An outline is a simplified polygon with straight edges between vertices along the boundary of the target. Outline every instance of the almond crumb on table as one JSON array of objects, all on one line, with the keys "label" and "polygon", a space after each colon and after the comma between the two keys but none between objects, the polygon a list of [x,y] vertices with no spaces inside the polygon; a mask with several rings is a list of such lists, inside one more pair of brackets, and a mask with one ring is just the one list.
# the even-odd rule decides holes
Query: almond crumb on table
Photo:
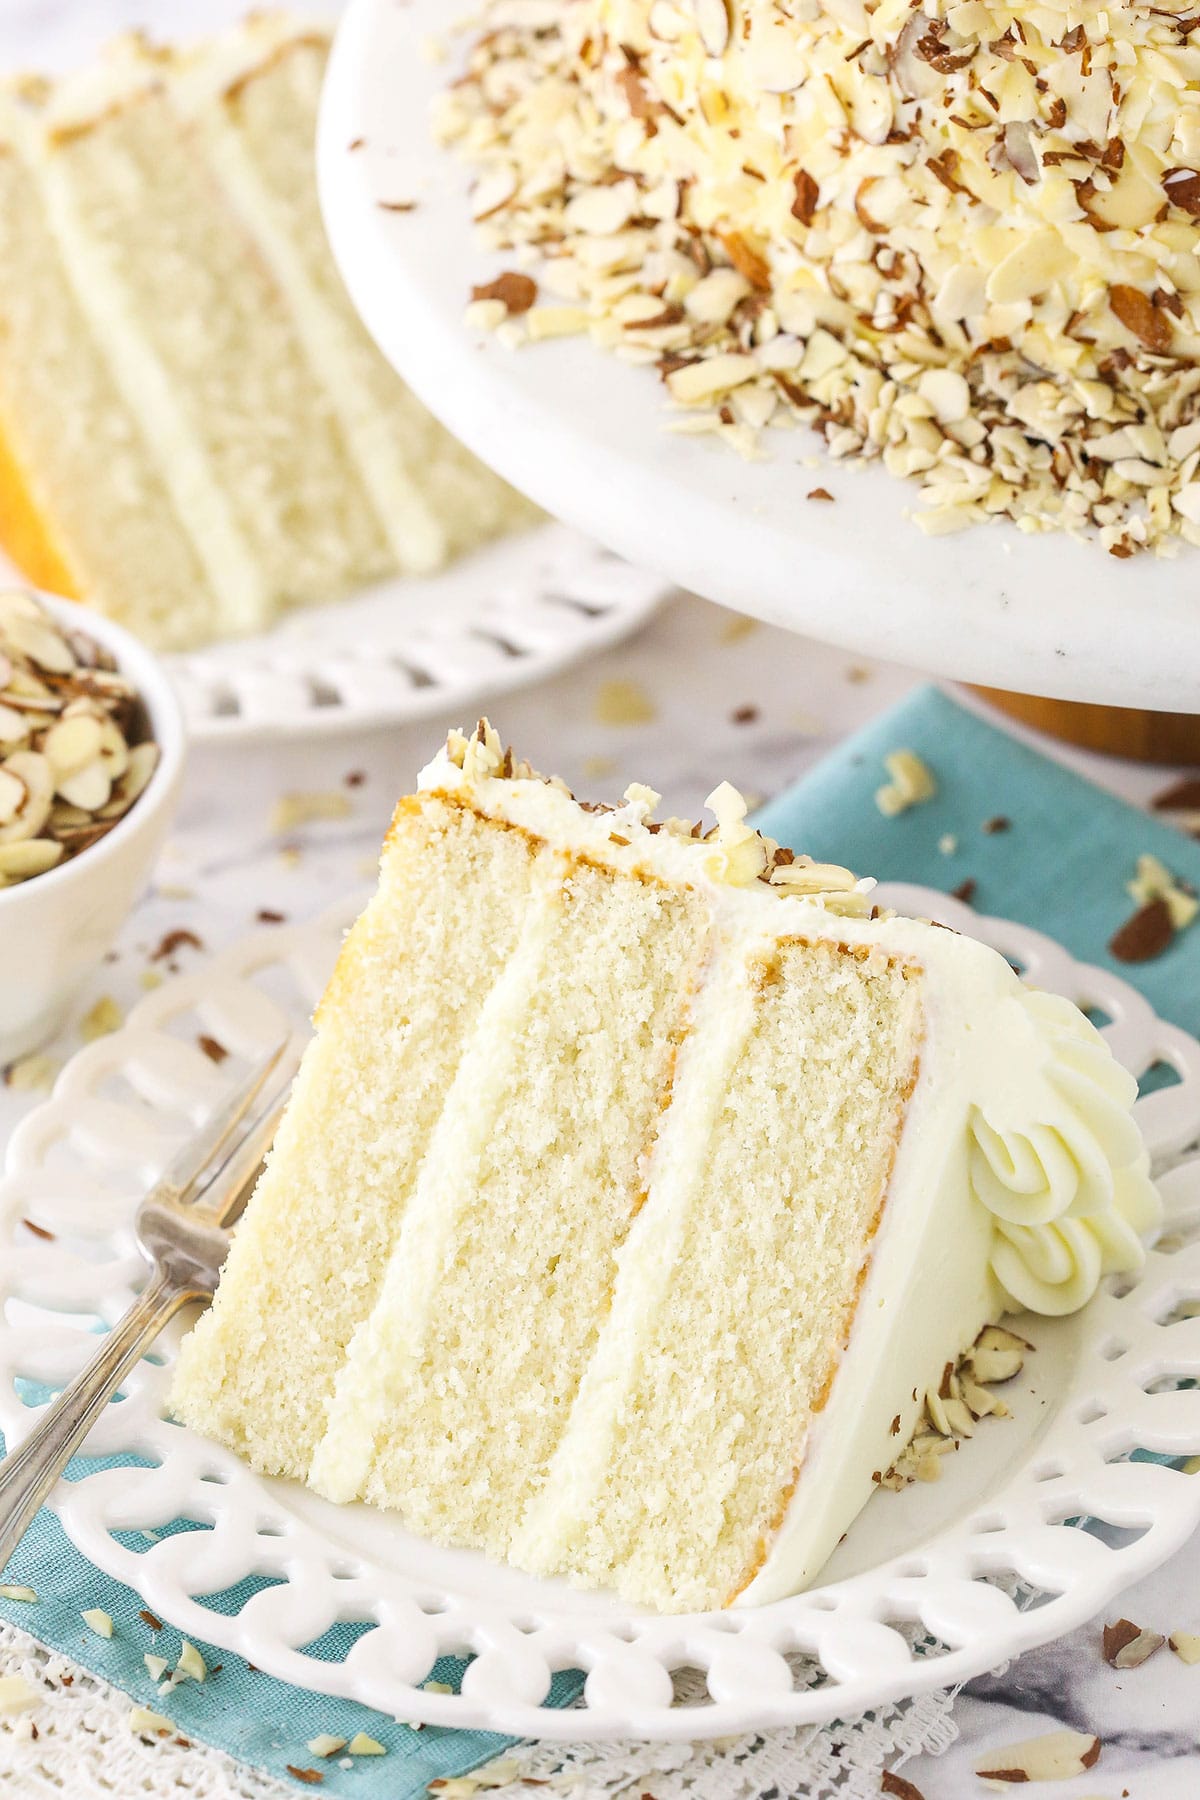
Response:
[{"label": "almond crumb on table", "polygon": [[975,1762],[975,1772],[982,1780],[1009,1783],[1066,1781],[1094,1767],[1100,1759],[1102,1750],[1101,1739],[1093,1734],[1064,1729],[999,1748],[982,1756]]},{"label": "almond crumb on table", "polygon": [[936,778],[926,763],[909,749],[897,749],[886,756],[884,761],[890,780],[876,791],[875,802],[878,809],[885,817],[893,817],[933,798],[937,792]]},{"label": "almond crumb on table", "polygon": [[326,791],[293,792],[283,795],[272,808],[269,821],[269,830],[276,835],[282,835],[314,823],[343,820],[353,815],[353,804],[345,793],[335,789]]},{"label": "almond crumb on table", "polygon": [[4,1085],[18,1092],[34,1092],[47,1090],[52,1087],[61,1066],[56,1059],[47,1054],[34,1052],[6,1066],[0,1074]]},{"label": "almond crumb on table", "polygon": [[39,1696],[23,1676],[19,1675],[0,1676],[0,1720],[10,1719],[21,1713],[32,1709],[38,1704]]},{"label": "almond crumb on table", "polygon": [[1177,1630],[1172,1632],[1167,1640],[1169,1647],[1186,1665],[1193,1666],[1200,1663],[1200,1634]]},{"label": "almond crumb on table", "polygon": [[1160,860],[1147,853],[1138,858],[1135,877],[1125,885],[1127,892],[1138,908],[1115,934],[1109,945],[1110,954],[1118,961],[1136,963],[1152,960],[1169,948],[1177,933],[1192,926],[1200,909],[1200,900],[1190,888],[1180,884]]},{"label": "almond crumb on table", "polygon": [[654,722],[658,711],[641,682],[628,678],[612,678],[602,682],[596,693],[593,712],[596,723],[611,726],[645,725]]},{"label": "almond crumb on table", "polygon": [[112,996],[101,996],[79,1022],[79,1035],[85,1043],[90,1043],[119,1030],[124,1022],[124,1011]]},{"label": "almond crumb on table", "polygon": [[912,1782],[900,1775],[889,1770],[885,1770],[881,1778],[880,1793],[885,1796],[891,1796],[893,1800],[924,1800],[921,1790]]},{"label": "almond crumb on table", "polygon": [[1114,1623],[1104,1625],[1102,1637],[1102,1652],[1105,1661],[1115,1669],[1131,1669],[1139,1667],[1167,1642],[1162,1634],[1142,1628],[1124,1617]]}]

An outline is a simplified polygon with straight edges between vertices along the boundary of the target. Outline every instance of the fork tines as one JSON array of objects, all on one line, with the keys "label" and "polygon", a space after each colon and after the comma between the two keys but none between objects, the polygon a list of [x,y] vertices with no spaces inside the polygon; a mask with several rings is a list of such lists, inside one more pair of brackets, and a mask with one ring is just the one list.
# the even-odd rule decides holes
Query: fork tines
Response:
[{"label": "fork tines", "polygon": [[147,1197],[151,1200],[179,1204],[191,1203],[210,1187],[225,1167],[260,1132],[240,1130],[273,1074],[279,1067],[292,1040],[289,1033],[253,1066],[247,1083],[237,1089],[175,1157]]}]

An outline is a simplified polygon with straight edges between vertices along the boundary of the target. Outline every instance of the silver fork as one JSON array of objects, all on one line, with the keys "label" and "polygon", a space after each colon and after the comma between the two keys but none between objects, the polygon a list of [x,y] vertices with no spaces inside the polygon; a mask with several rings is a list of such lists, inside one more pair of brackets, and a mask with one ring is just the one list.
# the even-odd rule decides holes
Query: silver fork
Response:
[{"label": "silver fork", "polygon": [[[177,1311],[188,1302],[211,1300],[229,1244],[229,1232],[240,1213],[279,1124],[296,1061],[287,1038],[255,1067],[250,1080],[179,1153],[157,1185],[141,1200],[134,1223],[139,1245],[151,1264],[151,1277],[132,1307],[103,1339],[95,1356],[55,1400],[19,1448],[0,1461],[0,1574],[64,1469],[124,1379]],[[275,1073],[286,1077],[283,1089],[258,1114],[253,1110]]]}]

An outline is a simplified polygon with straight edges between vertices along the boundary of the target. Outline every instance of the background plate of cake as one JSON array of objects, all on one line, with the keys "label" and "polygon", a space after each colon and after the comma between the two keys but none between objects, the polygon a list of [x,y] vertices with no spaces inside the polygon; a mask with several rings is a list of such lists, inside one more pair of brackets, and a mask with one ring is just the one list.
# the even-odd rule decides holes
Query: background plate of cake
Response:
[{"label": "background plate of cake", "polygon": [[353,0],[341,24],[324,103],[320,174],[328,231],[353,298],[385,354],[457,435],[548,510],[690,589],[828,640],[996,687],[1134,707],[1190,707],[1197,668],[1192,572],[1200,511],[1197,343],[1200,63],[1172,14],[1135,7],[1018,12],[1002,6],[775,6],[764,0],[493,0],[459,28],[441,0]]},{"label": "background plate of cake", "polygon": [[449,436],[383,361],[355,315],[330,257],[317,206],[313,141],[329,36],[318,20],[261,14],[219,36],[173,50],[127,35],[89,66],[50,79],[10,78],[0,90],[0,546],[22,575],[46,590],[84,599],[171,658],[194,736],[349,727],[411,717],[538,677],[637,626],[665,588],[540,515]]},{"label": "background plate of cake", "polygon": [[[1113,976],[1076,965],[1047,939],[917,889],[886,891],[761,838],[727,784],[710,797],[714,825],[655,817],[660,797],[636,783],[615,806],[583,804],[518,760],[484,724],[451,739],[396,810],[375,894],[342,944],[350,905],[312,925],[263,931],[145,998],[122,1030],[87,1047],[13,1136],[0,1189],[0,1223],[14,1246],[1,1271],[0,1424],[10,1442],[95,1340],[80,1324],[111,1321],[141,1277],[130,1199],[261,1049],[316,1008],[317,1031],[209,1312],[132,1376],[87,1446],[103,1463],[59,1487],[53,1502],[72,1541],[190,1637],[245,1654],[261,1670],[407,1718],[554,1738],[694,1738],[825,1719],[963,1679],[1074,1626],[1179,1546],[1200,1519],[1197,1318],[1200,1264],[1200,1048]],[[556,1672],[587,1674],[576,1708],[548,1705]],[[1139,1077],[1165,1062],[1179,1079],[1138,1097]],[[440,1655],[464,1659],[460,1679],[427,1685]]]}]

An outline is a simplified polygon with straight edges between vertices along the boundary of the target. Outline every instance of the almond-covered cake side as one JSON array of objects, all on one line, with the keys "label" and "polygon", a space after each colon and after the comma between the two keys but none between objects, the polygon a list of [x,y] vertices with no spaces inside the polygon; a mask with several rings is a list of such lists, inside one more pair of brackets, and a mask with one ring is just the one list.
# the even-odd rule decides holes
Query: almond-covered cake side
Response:
[{"label": "almond-covered cake side", "polygon": [[932,535],[1003,515],[1029,533],[1059,528],[1095,539],[1115,557],[1200,543],[1200,260],[1200,58],[1183,5],[1009,5],[1000,0],[883,0],[874,8],[856,0],[489,0],[474,23],[465,74],[440,97],[438,131],[476,170],[471,203],[486,248],[513,255],[514,269],[477,289],[467,316],[516,345],[577,332],[659,375],[678,431],[713,433],[747,456],[759,453],[766,429],[802,421],[818,429],[832,458],[878,457],[893,474],[918,478],[924,504],[915,521]]}]

